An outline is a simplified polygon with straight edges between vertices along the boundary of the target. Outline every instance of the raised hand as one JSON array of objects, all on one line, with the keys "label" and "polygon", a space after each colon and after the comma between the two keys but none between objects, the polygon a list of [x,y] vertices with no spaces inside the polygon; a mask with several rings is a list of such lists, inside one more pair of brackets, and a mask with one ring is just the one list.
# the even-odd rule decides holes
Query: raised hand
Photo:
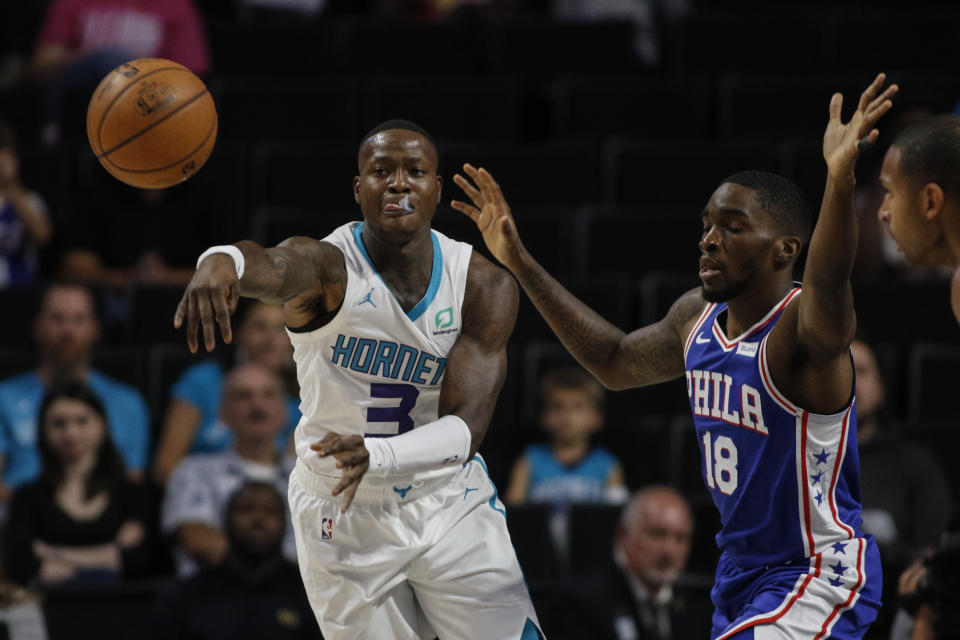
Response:
[{"label": "raised hand", "polygon": [[483,168],[477,169],[467,163],[462,167],[476,186],[458,173],[452,179],[464,192],[473,204],[455,200],[450,203],[452,207],[469,216],[477,225],[489,250],[505,266],[509,268],[517,264],[524,249],[519,237],[510,209],[499,186],[490,173]]},{"label": "raised hand", "polygon": [[189,283],[177,307],[174,318],[174,326],[179,329],[186,319],[187,340],[190,351],[195,354],[198,350],[198,329],[202,326],[204,344],[207,351],[212,351],[216,345],[215,330],[218,325],[224,343],[230,343],[232,339],[230,316],[236,310],[239,298],[239,281],[233,260],[228,256],[221,254],[213,254],[203,260]]},{"label": "raised hand", "polygon": [[369,453],[365,447],[363,437],[358,435],[344,436],[330,431],[320,441],[309,446],[321,457],[327,457],[332,455],[336,460],[336,467],[342,470],[341,480],[332,492],[334,496],[343,494],[343,503],[341,507],[341,513],[345,513],[351,504],[361,481],[369,466]]},{"label": "raised hand", "polygon": [[898,90],[898,85],[891,85],[881,93],[886,77],[884,73],[880,73],[861,95],[858,107],[848,123],[844,124],[841,120],[843,97],[841,93],[834,94],[829,105],[830,118],[824,135],[823,152],[827,164],[829,176],[836,179],[851,176],[857,158],[861,149],[874,143],[879,135],[878,129],[874,128],[879,119],[888,112],[892,105],[892,98]]}]

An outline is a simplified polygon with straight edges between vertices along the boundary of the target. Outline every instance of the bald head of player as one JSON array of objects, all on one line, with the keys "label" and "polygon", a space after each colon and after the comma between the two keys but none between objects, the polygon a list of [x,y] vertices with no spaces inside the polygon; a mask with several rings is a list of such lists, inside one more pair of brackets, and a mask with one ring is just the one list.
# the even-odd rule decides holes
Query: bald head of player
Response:
[{"label": "bald head of player", "polygon": [[616,544],[623,568],[641,580],[654,596],[661,589],[674,583],[686,566],[689,555],[693,528],[693,518],[689,507],[684,497],[672,488],[664,486],[652,486],[637,492],[624,509],[616,533]]},{"label": "bald head of player", "polygon": [[365,223],[365,233],[372,233],[381,241],[407,242],[418,235],[428,234],[430,222],[441,199],[442,178],[438,173],[438,155],[435,142],[428,132],[415,123],[405,120],[389,120],[377,126],[363,137],[358,152],[358,174],[354,179],[354,196],[361,209]]},{"label": "bald head of player", "polygon": [[878,215],[900,247],[908,261],[913,264],[960,265],[960,117],[950,115],[930,118],[905,129],[899,134],[885,155],[880,177],[885,193]]},{"label": "bald head of player", "polygon": [[711,302],[725,302],[737,297],[753,286],[780,290],[792,282],[794,265],[810,236],[811,221],[810,210],[802,190],[791,181],[778,175],[761,171],[743,171],[729,177],[715,190],[702,213],[703,230],[699,246],[701,251],[700,272],[704,297]]}]

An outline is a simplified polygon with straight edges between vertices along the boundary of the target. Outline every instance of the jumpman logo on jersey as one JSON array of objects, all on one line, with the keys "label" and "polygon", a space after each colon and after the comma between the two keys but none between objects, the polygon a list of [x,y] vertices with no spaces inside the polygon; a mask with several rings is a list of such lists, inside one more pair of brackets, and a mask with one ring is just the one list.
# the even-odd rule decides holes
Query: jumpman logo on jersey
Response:
[{"label": "jumpman logo on jersey", "polygon": [[405,499],[407,493],[412,489],[412,485],[408,485],[407,487],[403,488],[404,487],[394,486],[392,490],[400,495],[401,499]]},{"label": "jumpman logo on jersey", "polygon": [[371,297],[373,292],[374,292],[375,288],[371,288],[370,292],[359,302],[358,302],[356,306],[359,306],[365,303],[368,303],[375,308],[378,306],[372,301]]},{"label": "jumpman logo on jersey", "polygon": [[468,493],[472,491],[476,491],[479,489],[477,488],[465,488],[464,496],[464,500],[466,500]]}]

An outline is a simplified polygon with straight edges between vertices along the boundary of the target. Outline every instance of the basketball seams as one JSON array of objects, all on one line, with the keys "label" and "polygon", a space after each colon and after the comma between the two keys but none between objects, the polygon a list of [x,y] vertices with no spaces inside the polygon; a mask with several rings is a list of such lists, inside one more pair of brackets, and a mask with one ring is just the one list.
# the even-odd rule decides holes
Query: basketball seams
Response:
[{"label": "basketball seams", "polygon": [[[103,147],[102,142],[100,145],[102,153],[97,155],[98,159],[103,159],[108,157],[112,153],[140,137],[140,136],[156,127],[157,125],[161,124],[187,107],[194,103],[205,95],[209,94],[209,90],[205,88],[202,92],[196,95],[179,105],[174,109],[150,124],[132,136],[115,145],[107,151],[103,151]],[[106,113],[101,121],[101,125],[106,118]],[[99,136],[98,143],[100,143]]]},{"label": "basketball seams", "polygon": [[162,171],[172,168],[190,159],[196,153],[204,147],[217,130],[218,122],[215,118],[207,134],[201,143],[182,158],[165,166],[147,169],[129,169],[125,168],[111,160],[107,155],[100,160],[104,160],[112,165],[116,169],[128,173],[150,173]]},{"label": "basketball seams", "polygon": [[120,91],[110,102],[106,107],[100,117],[100,121],[97,126],[97,142],[102,152],[103,148],[101,139],[102,129],[107,116],[118,100],[132,87],[138,84],[141,80],[159,72],[180,70],[190,72],[185,67],[179,66],[172,66],[170,67],[163,67],[149,71],[140,76],[135,80],[131,82]]}]

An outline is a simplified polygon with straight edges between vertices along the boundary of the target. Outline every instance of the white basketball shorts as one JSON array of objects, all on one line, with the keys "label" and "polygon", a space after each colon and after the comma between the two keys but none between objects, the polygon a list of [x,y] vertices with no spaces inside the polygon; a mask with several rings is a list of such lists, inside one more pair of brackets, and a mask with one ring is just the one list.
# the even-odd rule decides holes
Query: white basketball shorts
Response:
[{"label": "white basketball shorts", "polygon": [[506,525],[505,509],[479,455],[450,478],[443,478],[440,485],[361,488],[346,515],[340,513],[341,499],[330,496],[338,479],[314,473],[298,460],[289,482],[289,497],[300,569],[308,597],[326,640],[496,640],[535,640],[543,638]]}]

